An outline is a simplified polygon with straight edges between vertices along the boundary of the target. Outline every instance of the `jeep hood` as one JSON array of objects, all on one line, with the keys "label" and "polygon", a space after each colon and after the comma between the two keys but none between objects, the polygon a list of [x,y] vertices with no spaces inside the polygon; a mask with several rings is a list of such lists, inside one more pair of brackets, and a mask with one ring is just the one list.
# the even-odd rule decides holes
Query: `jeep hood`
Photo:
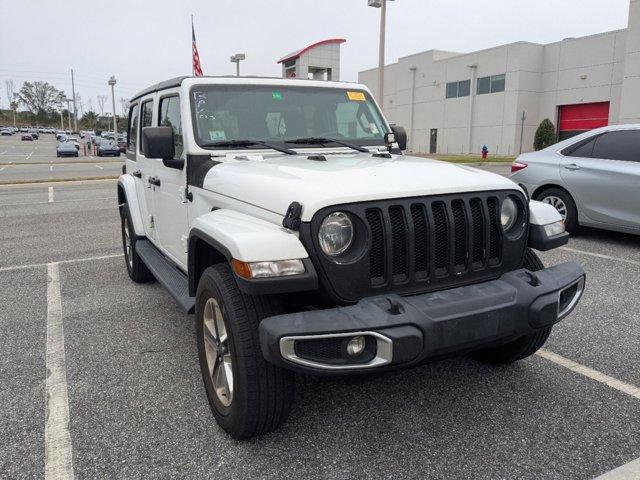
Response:
[{"label": "jeep hood", "polygon": [[324,207],[346,203],[395,198],[433,195],[462,192],[519,189],[517,185],[507,178],[468,166],[409,156],[394,156],[390,159],[374,157],[370,154],[325,154],[326,161],[310,160],[307,155],[248,155],[244,156],[233,155],[209,170],[203,182],[203,188],[268,210],[283,216],[291,202],[296,201],[303,205],[302,221],[309,221],[315,212]]}]

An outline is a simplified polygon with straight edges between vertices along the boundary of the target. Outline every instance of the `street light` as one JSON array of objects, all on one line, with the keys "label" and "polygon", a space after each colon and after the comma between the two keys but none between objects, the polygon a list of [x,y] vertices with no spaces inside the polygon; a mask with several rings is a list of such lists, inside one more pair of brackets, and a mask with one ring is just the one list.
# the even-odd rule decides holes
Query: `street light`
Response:
[{"label": "street light", "polygon": [[117,142],[117,123],[116,119],[115,98],[115,94],[114,87],[117,82],[115,76],[111,76],[107,84],[111,86],[112,96],[112,101],[113,121],[113,125],[114,137]]},{"label": "street light", "polygon": [[232,63],[236,63],[236,76],[239,77],[240,75],[240,61],[245,60],[246,57],[244,53],[238,53],[234,55],[229,58]]},{"label": "street light", "polygon": [[386,21],[386,2],[395,0],[368,0],[368,6],[376,8],[381,8],[379,43],[379,93],[378,98],[381,107],[384,111],[384,74],[385,52],[385,43]]}]

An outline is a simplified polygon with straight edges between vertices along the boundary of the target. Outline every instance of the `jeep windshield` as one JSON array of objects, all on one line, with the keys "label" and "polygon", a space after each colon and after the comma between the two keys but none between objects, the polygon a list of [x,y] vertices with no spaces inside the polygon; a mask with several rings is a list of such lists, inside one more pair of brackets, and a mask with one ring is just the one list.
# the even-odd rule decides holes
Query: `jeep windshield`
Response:
[{"label": "jeep windshield", "polygon": [[357,89],[284,85],[197,85],[191,89],[191,103],[195,138],[199,146],[209,149],[263,148],[268,144],[286,148],[295,143],[297,148],[325,146],[385,146],[384,137],[387,129],[382,116],[368,93]]}]

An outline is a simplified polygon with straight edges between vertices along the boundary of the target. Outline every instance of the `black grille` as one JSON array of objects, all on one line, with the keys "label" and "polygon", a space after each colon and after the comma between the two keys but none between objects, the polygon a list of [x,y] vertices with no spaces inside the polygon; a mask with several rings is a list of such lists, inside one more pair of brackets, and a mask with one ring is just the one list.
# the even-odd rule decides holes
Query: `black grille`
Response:
[{"label": "black grille", "polygon": [[344,338],[342,337],[338,337],[334,338],[329,338],[309,340],[299,340],[295,342],[295,351],[297,356],[304,358],[327,360],[334,360],[342,358],[342,345]]},{"label": "black grille", "polygon": [[[434,276],[437,278],[457,275],[468,270],[477,270],[487,265],[500,263],[502,234],[499,224],[498,198],[493,197],[486,198],[452,199],[448,201],[437,200],[429,202],[427,198],[423,203],[412,203],[409,207],[409,215],[405,215],[405,207],[400,205],[391,205],[387,209],[371,208],[366,210],[366,219],[371,230],[370,277],[372,285],[379,284],[389,280],[393,283],[400,283],[413,273],[415,280]],[[388,220],[388,233],[391,239],[390,244],[385,243],[385,220]],[[385,264],[389,264],[389,270],[393,273],[389,279],[383,277]],[[429,269],[429,255],[433,255],[433,270]],[[413,267],[413,272],[408,271],[410,263]],[[408,217],[412,224],[407,224]],[[425,212],[431,212],[430,216]]]}]

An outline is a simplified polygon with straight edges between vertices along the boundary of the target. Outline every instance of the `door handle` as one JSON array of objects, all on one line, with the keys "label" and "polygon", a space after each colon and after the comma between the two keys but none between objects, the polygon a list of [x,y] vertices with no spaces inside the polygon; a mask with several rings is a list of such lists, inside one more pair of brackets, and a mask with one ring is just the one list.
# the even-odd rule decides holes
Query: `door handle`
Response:
[{"label": "door handle", "polygon": [[159,179],[156,177],[149,177],[148,179],[148,183],[159,187],[161,184],[160,179]]},{"label": "door handle", "polygon": [[142,174],[140,170],[137,170],[133,172],[132,173],[133,176],[138,178],[142,178]]},{"label": "door handle", "polygon": [[565,169],[575,171],[575,170],[579,170],[581,167],[578,165],[574,163],[572,163],[564,166]]}]

